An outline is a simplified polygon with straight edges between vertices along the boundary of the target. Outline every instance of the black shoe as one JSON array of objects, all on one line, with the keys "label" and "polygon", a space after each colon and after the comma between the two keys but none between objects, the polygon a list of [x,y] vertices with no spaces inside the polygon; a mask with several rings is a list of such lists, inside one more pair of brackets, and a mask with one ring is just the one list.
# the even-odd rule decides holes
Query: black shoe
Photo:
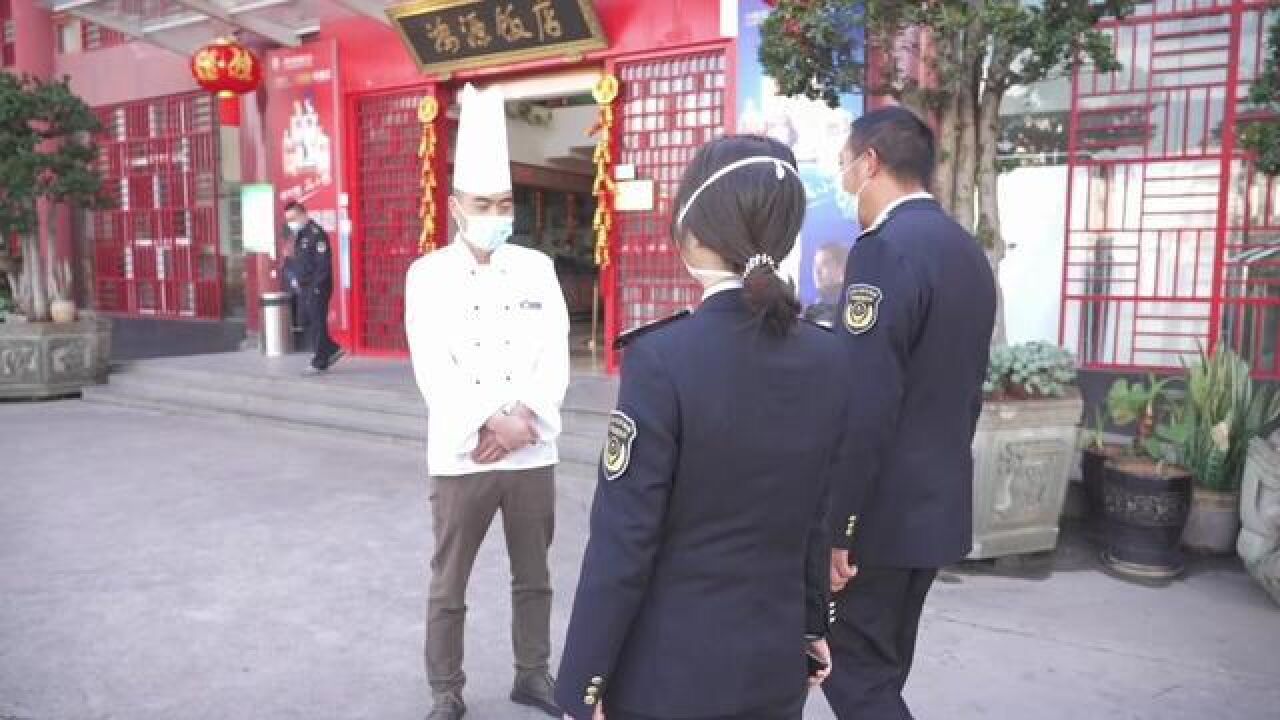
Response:
[{"label": "black shoe", "polygon": [[448,692],[435,695],[433,707],[425,720],[459,720],[466,714],[466,708],[459,693]]},{"label": "black shoe", "polygon": [[520,673],[517,677],[510,698],[515,703],[539,709],[555,718],[563,718],[563,713],[554,701],[554,678],[546,671]]},{"label": "black shoe", "polygon": [[331,354],[322,369],[327,370],[331,368],[346,356],[346,351],[341,348],[339,348]]}]

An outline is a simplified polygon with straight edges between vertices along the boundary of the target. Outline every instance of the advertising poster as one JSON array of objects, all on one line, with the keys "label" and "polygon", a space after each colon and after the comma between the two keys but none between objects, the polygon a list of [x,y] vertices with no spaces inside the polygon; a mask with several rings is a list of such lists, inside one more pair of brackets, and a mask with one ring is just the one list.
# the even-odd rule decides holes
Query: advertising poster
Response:
[{"label": "advertising poster", "polygon": [[283,207],[293,200],[305,205],[311,218],[327,232],[337,248],[335,255],[335,293],[331,307],[331,326],[344,331],[349,328],[349,307],[350,273],[343,271],[349,267],[350,246],[343,222],[341,174],[338,164],[340,149],[341,96],[338,85],[336,40],[306,43],[303,47],[273,50],[267,57],[267,126],[270,168],[274,186],[278,228],[283,226]]},{"label": "advertising poster", "polygon": [[864,109],[861,95],[844,95],[841,107],[831,108],[821,101],[777,96],[775,82],[763,74],[758,55],[761,42],[760,27],[770,10],[763,0],[739,0],[738,132],[768,135],[789,145],[795,154],[808,197],[806,220],[796,250],[783,264],[783,269],[795,282],[807,316],[817,321],[830,321],[834,316],[842,284],[845,258],[859,230],[853,203],[840,186],[839,150],[847,138],[851,123]]}]

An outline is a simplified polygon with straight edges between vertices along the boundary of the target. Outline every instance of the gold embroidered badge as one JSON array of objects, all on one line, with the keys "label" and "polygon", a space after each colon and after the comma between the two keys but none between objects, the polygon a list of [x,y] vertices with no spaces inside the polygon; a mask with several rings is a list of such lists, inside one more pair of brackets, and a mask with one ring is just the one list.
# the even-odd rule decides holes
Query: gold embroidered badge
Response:
[{"label": "gold embroidered badge", "polygon": [[851,334],[858,335],[866,333],[873,328],[878,318],[879,306],[884,294],[878,287],[864,284],[854,284],[849,287],[844,315],[844,321],[846,328]]},{"label": "gold embroidered badge", "polygon": [[636,424],[631,418],[621,411],[615,411],[612,415],[609,422],[607,442],[603,452],[602,463],[606,478],[611,481],[616,480],[626,473],[630,462],[632,445],[636,435]]}]

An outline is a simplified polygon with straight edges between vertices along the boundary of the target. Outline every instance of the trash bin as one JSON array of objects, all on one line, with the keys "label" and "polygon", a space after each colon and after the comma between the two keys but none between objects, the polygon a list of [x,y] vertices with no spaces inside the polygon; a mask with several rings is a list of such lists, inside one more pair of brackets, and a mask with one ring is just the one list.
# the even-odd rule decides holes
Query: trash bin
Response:
[{"label": "trash bin", "polygon": [[278,357],[286,354],[292,350],[292,321],[290,317],[290,295],[284,292],[270,292],[261,294],[262,318],[262,352],[269,357]]}]

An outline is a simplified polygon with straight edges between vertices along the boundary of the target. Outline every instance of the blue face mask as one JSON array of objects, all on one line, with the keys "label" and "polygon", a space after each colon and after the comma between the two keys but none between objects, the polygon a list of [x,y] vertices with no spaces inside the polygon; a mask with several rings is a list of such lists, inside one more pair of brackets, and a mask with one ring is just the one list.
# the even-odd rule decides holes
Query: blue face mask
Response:
[{"label": "blue face mask", "polygon": [[508,241],[513,232],[514,216],[476,215],[463,215],[465,222],[461,230],[462,238],[478,251],[491,253]]}]

